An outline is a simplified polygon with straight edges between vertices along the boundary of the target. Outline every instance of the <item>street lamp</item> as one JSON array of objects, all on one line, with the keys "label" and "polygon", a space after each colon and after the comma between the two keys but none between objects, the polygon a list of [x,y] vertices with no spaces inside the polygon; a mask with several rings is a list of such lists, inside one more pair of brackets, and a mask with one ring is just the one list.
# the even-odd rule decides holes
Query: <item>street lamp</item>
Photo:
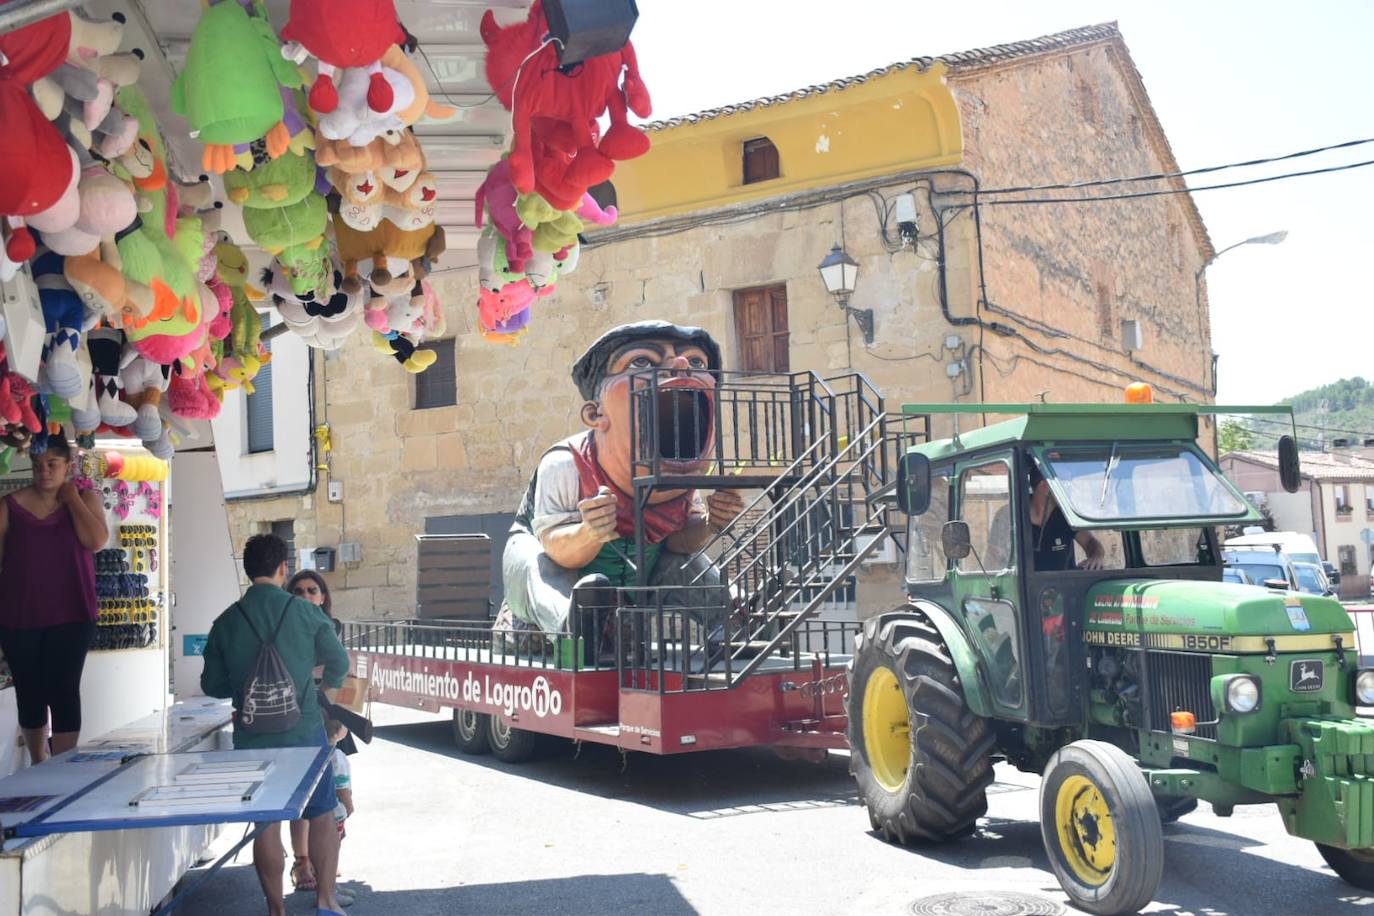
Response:
[{"label": "street lamp", "polygon": [[[1223,254],[1241,246],[1252,244],[1279,245],[1287,238],[1287,230],[1280,230],[1268,234],[1252,237],[1233,244],[1216,252],[1202,264],[1195,274],[1195,286],[1196,304],[1199,311],[1200,321],[1202,312],[1201,295],[1201,281],[1206,270],[1213,263]],[[1216,393],[1216,382],[1217,354],[1213,353],[1212,358],[1212,394]]]},{"label": "street lamp", "polygon": [[818,266],[824,284],[827,290],[836,300],[838,305],[846,314],[853,316],[863,335],[865,346],[871,346],[874,341],[874,322],[872,309],[856,309],[849,306],[849,299],[856,287],[859,265],[837,243]]}]

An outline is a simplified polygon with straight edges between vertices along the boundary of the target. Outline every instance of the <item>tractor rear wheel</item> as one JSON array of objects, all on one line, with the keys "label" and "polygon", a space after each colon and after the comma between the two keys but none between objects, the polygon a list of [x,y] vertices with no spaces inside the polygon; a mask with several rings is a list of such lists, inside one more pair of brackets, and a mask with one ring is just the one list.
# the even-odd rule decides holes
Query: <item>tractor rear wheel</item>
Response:
[{"label": "tractor rear wheel", "polygon": [[453,713],[452,733],[456,744],[461,752],[471,755],[482,755],[491,751],[489,732],[490,727],[488,723],[490,716],[461,708],[454,708]]},{"label": "tractor rear wheel", "polygon": [[1081,740],[1061,748],[1049,760],[1040,789],[1041,834],[1053,871],[1073,905],[1088,912],[1108,916],[1136,912],[1151,902],[1162,877],[1164,853],[1160,817],[1146,779],[1134,761],[1121,749],[1101,741]]},{"label": "tractor rear wheel", "polygon": [[489,715],[487,733],[492,754],[504,763],[522,763],[533,757],[538,750],[541,736],[537,733],[515,728],[498,715]]},{"label": "tractor rear wheel", "polygon": [[901,618],[871,618],[856,637],[855,654],[849,670],[848,738],[851,749],[851,768],[872,824],[889,842],[946,841],[969,835],[987,809],[986,790],[993,780],[990,754],[995,740],[985,720],[968,710],[953,662],[937,630],[920,614]]},{"label": "tractor rear wheel", "polygon": [[1366,891],[1374,891],[1374,849],[1349,850],[1317,843],[1318,851],[1336,874],[1349,884]]}]

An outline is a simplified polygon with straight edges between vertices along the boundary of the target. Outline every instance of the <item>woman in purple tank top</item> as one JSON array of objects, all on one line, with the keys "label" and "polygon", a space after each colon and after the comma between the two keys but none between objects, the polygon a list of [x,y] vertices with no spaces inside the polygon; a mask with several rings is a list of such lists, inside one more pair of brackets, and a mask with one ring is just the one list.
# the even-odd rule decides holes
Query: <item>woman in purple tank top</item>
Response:
[{"label": "woman in purple tank top", "polygon": [[0,650],[9,664],[16,693],[20,726],[33,765],[49,757],[47,727],[51,711],[51,753],[61,753],[77,745],[81,723],[80,681],[86,654],[93,637],[97,612],[94,555],[109,537],[100,497],[95,491],[79,492],[70,479],[74,465],[71,449],[62,434],[51,435],[46,453],[33,459],[33,484],[0,499]]}]

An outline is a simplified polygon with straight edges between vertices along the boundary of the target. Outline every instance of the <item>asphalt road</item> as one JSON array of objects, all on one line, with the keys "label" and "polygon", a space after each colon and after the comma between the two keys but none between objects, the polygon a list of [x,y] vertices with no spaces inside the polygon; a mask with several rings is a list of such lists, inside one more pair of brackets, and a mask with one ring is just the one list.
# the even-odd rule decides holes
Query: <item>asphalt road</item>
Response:
[{"label": "asphalt road", "polygon": [[[1057,912],[1067,904],[1047,865],[1036,820],[1038,778],[1001,767],[979,835],[949,846],[902,849],[872,834],[841,754],[821,764],[782,761],[764,749],[658,758],[636,754],[623,759],[614,749],[561,743],[542,759],[508,767],[489,757],[464,757],[452,746],[447,722],[382,706],[375,741],[353,758],[356,807],[341,854],[342,885],[356,894],[354,916],[426,916],[430,914],[731,914],[909,914],[914,901],[954,893],[956,909],[928,911],[996,916]],[[1311,844],[1288,837],[1272,808],[1239,809],[1232,819],[1216,818],[1206,806],[1166,829],[1166,876],[1150,912],[1215,916],[1374,913],[1374,899],[1336,879]],[[264,911],[247,852],[177,909],[184,916],[217,916]],[[314,913],[313,893],[288,897],[290,913]],[[994,894],[1021,894],[1026,906],[992,906]]]}]

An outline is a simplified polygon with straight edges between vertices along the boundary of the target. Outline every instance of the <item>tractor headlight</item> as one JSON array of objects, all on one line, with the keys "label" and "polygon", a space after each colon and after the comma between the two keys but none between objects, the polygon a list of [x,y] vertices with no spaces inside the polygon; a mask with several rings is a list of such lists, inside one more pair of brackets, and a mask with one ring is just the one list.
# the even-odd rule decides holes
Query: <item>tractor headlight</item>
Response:
[{"label": "tractor headlight", "polygon": [[1231,675],[1225,679],[1223,694],[1224,704],[1226,711],[1238,714],[1248,714],[1258,709],[1261,701],[1261,688],[1258,679],[1248,675]]},{"label": "tractor headlight", "polygon": [[1357,672],[1355,676],[1354,685],[1355,698],[1357,705],[1366,706],[1374,706],[1374,669],[1365,669]]}]

